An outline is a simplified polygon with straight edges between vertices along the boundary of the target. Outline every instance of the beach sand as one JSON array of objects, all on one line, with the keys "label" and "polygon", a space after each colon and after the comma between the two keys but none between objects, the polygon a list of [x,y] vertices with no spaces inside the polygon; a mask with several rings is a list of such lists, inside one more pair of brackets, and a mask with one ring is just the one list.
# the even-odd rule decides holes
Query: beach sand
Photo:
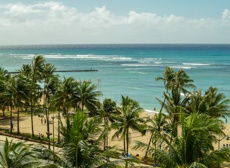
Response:
[{"label": "beach sand", "polygon": [[[143,156],[145,152],[146,151],[137,151],[132,149],[134,142],[138,140],[147,144],[150,138],[150,133],[148,133],[144,136],[143,136],[139,133],[132,131],[130,137],[130,153],[134,156],[138,155]],[[44,121],[45,120],[41,121],[41,117],[35,116],[34,117],[34,132],[37,136],[39,133],[45,135],[46,137],[47,128],[46,123],[45,125]],[[26,117],[21,117],[20,120],[20,132],[27,133],[31,133],[31,121],[30,116]],[[116,145],[116,147],[122,151],[123,147],[123,141],[118,139],[112,140],[112,136],[115,131],[116,130],[112,130],[109,135],[108,146],[112,146]],[[55,117],[54,122],[54,124],[50,124],[50,133],[52,133],[51,137],[53,137],[53,130],[54,132],[54,137],[57,138],[57,125],[58,121]],[[227,144],[230,148],[230,139],[224,138],[218,143],[214,144],[215,149],[218,149],[218,147],[222,147]],[[2,128],[9,129],[10,127],[10,123],[9,119],[0,121],[0,127]],[[154,117],[152,116],[156,114],[153,112],[143,112],[140,117]],[[226,135],[230,135],[230,125],[225,124],[225,129],[222,131],[224,131]],[[17,126],[16,117],[15,117],[13,122],[14,124],[14,131],[16,132],[17,130]],[[53,121],[51,118],[49,119]],[[51,113],[50,118],[52,115]],[[13,115],[16,116],[15,114]]]}]

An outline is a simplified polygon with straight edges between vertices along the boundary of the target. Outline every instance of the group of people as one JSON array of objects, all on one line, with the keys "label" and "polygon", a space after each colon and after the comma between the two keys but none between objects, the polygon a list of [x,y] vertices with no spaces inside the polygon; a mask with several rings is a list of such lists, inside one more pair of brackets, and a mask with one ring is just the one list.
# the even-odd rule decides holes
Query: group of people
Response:
[{"label": "group of people", "polygon": [[42,123],[46,124],[46,118],[42,117],[41,120],[41,124],[44,124]]},{"label": "group of people", "polygon": [[44,135],[40,133],[39,134],[39,138],[41,141],[44,137]]}]

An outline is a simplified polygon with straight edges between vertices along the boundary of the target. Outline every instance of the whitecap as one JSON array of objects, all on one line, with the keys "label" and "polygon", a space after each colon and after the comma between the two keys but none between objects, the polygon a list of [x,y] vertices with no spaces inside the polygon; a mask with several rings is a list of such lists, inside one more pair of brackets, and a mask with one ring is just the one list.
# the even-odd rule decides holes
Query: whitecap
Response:
[{"label": "whitecap", "polygon": [[101,55],[85,54],[80,54],[76,55],[45,55],[46,58],[53,59],[71,59],[88,60],[94,60],[111,61],[128,61],[133,59],[129,57],[124,57],[111,55],[107,56],[109,55],[104,56],[106,55]]},{"label": "whitecap", "polygon": [[138,68],[140,67],[136,68],[137,67],[133,68],[126,68],[124,69],[128,71],[137,70],[142,70],[147,68]]},{"label": "whitecap", "polygon": [[183,66],[171,66],[172,68],[179,69],[191,69],[195,67]]},{"label": "whitecap", "polygon": [[144,90],[142,88],[134,87],[127,87],[128,89],[137,90]]},{"label": "whitecap", "polygon": [[155,65],[147,64],[121,64],[121,66],[126,66],[139,67],[148,67],[153,66]]},{"label": "whitecap", "polygon": [[183,63],[183,65],[187,65],[196,66],[209,66],[210,64],[196,63]]},{"label": "whitecap", "polygon": [[148,73],[134,71],[129,72],[131,73],[145,75],[143,74],[147,74]]},{"label": "whitecap", "polygon": [[150,63],[154,62],[158,60],[162,60],[158,58],[142,58],[137,62],[142,63]]}]

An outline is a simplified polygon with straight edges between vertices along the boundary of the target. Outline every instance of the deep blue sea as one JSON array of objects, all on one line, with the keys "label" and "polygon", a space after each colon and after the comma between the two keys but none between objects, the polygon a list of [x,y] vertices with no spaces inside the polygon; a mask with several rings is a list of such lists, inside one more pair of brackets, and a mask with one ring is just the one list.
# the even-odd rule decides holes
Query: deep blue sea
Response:
[{"label": "deep blue sea", "polygon": [[162,76],[166,66],[170,66],[177,70],[181,68],[185,70],[196,86],[204,92],[210,86],[216,87],[230,99],[230,45],[200,44],[109,44],[107,45],[40,45],[18,46],[0,46],[0,66],[9,71],[15,71],[21,68],[23,64],[31,63],[32,59],[35,55],[41,54],[45,57],[47,62],[51,63],[56,66],[57,70],[70,70],[95,69],[99,72],[64,73],[60,73],[60,76],[73,77],[77,80],[91,80],[98,85],[98,89],[104,94],[100,99],[102,102],[105,97],[115,99],[118,104],[121,100],[121,95],[128,96],[139,102],[142,107],[149,110],[161,108],[155,98],[156,97],[163,99],[162,96],[164,89],[163,82],[155,80],[155,77]]}]

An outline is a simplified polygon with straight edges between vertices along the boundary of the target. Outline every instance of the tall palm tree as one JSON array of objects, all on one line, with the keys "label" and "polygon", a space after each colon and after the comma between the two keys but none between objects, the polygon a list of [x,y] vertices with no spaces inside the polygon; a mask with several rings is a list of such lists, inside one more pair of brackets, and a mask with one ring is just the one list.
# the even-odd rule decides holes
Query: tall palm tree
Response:
[{"label": "tall palm tree", "polygon": [[[166,67],[164,73],[163,72],[163,77],[157,77],[156,80],[158,81],[160,80],[164,82],[164,84],[165,92],[168,93],[169,89],[171,89],[172,88],[175,75],[175,74],[174,70],[170,67]],[[165,97],[164,100],[162,103],[161,108],[159,112],[162,112],[166,99]]]},{"label": "tall palm tree", "polygon": [[194,86],[193,81],[186,73],[186,72],[181,69],[180,69],[176,72],[169,68],[167,68],[166,71],[168,75],[163,75],[167,77],[163,78],[156,78],[159,80],[163,80],[166,90],[166,92],[164,92],[164,97],[165,99],[163,103],[161,100],[157,99],[162,105],[171,118],[172,122],[172,136],[176,137],[178,132],[178,124],[179,120],[180,108],[183,107],[185,108],[188,103],[190,95],[190,91],[186,88],[190,88],[195,89],[195,84]]},{"label": "tall palm tree", "polygon": [[115,122],[112,123],[112,127],[116,129],[116,132],[114,133],[113,138],[118,137],[119,137],[124,140],[123,141],[123,142],[124,151],[127,155],[129,151],[129,145],[130,137],[129,139],[130,129],[133,130],[134,130],[144,134],[144,127],[145,129],[144,121],[145,123],[144,119],[140,118],[140,114],[144,111],[143,110],[136,101],[133,100],[127,96],[126,97],[122,96],[122,100],[121,107],[118,108],[119,115],[112,116]]},{"label": "tall palm tree", "polygon": [[80,81],[77,86],[76,94],[74,96],[74,101],[80,108],[83,112],[84,108],[85,108],[90,111],[90,115],[95,115],[95,111],[96,111],[99,100],[98,98],[101,94],[101,92],[97,90],[97,86],[90,81]]},{"label": "tall palm tree", "polygon": [[[198,108],[196,109],[196,110],[202,113],[205,113],[213,117],[221,117],[225,118],[225,117],[230,115],[229,107],[230,99],[227,99],[225,95],[222,93],[218,93],[218,89],[213,87],[209,87],[209,88],[205,93],[204,95],[201,95],[201,93],[196,94],[192,97],[191,104]],[[196,97],[200,98],[201,99],[196,106],[193,102],[195,98],[196,101]],[[198,107],[197,106],[198,104]]]},{"label": "tall palm tree", "polygon": [[15,82],[14,78],[10,78],[6,81],[4,81],[4,92],[2,93],[2,97],[5,105],[9,106],[10,108],[10,131],[12,134],[13,126],[13,110],[15,106],[14,95],[14,88],[13,90]]},{"label": "tall palm tree", "polygon": [[209,87],[209,88],[205,93],[205,97],[207,97],[206,101],[208,105],[206,106],[207,108],[207,113],[212,116],[215,117],[225,117],[230,115],[229,107],[230,99],[227,99],[225,95],[222,93],[218,93],[218,89],[213,87]]},{"label": "tall palm tree", "polygon": [[223,125],[222,121],[216,118],[210,118],[207,114],[191,113],[188,117],[184,117],[183,113],[181,113],[180,121],[182,128],[181,136],[176,137],[171,141],[170,141],[162,135],[161,137],[167,146],[165,150],[159,149],[156,150],[156,154],[158,162],[161,167],[170,167],[174,168],[181,167],[185,168],[194,167],[205,167],[214,168],[220,166],[223,162],[230,161],[230,148],[222,148],[215,151],[213,145],[218,140],[218,136],[225,136],[222,130]]},{"label": "tall palm tree", "polygon": [[63,78],[65,79],[61,82],[59,84],[55,93],[53,103],[58,109],[62,109],[64,115],[68,115],[68,112],[71,107],[73,107],[73,96],[76,91],[77,83],[74,79],[75,78],[70,77],[68,78]]},{"label": "tall palm tree", "polygon": [[158,140],[161,147],[161,145],[160,138],[159,138],[161,134],[165,133],[165,131],[167,131],[168,124],[167,117],[164,113],[160,112],[161,113],[156,114],[151,118],[147,118],[146,123],[147,121],[147,125],[146,130],[148,133],[149,131],[151,135],[147,146],[141,144],[143,143],[139,141],[137,141],[135,146],[134,149],[140,149],[144,147],[146,149],[145,156],[146,158],[150,152],[150,146],[153,145],[154,145],[156,150],[157,146],[157,144]]},{"label": "tall palm tree", "polygon": [[115,115],[117,114],[116,107],[116,102],[111,99],[107,98],[105,100],[104,98],[103,104],[102,102],[101,109],[99,111],[99,116],[103,118],[104,124],[104,151],[107,148],[108,144],[108,137],[110,126],[109,127],[109,122],[112,118],[111,119],[111,115]]},{"label": "tall palm tree", "polygon": [[54,65],[48,63],[44,65],[43,73],[44,85],[44,91],[43,95],[44,99],[43,106],[45,110],[46,114],[47,126],[47,137],[49,141],[49,145],[48,146],[50,150],[50,131],[49,124],[50,126],[49,117],[49,111],[51,106],[50,103],[51,96],[53,96],[54,95],[56,90],[57,90],[58,80],[58,75],[54,75],[54,73],[56,69],[54,66]]},{"label": "tall palm tree", "polygon": [[63,138],[62,145],[62,150],[64,157],[65,160],[69,163],[70,167],[80,168],[81,167],[91,168],[92,167],[99,167],[106,162],[106,157],[104,156],[104,152],[100,151],[99,145],[102,137],[99,135],[102,133],[101,120],[98,118],[88,118],[86,114],[80,111],[76,113],[74,117],[72,123],[70,120],[66,120],[66,124],[61,126],[61,133]]},{"label": "tall palm tree", "polygon": [[225,95],[222,93],[218,93],[218,89],[217,88],[209,87],[207,91],[206,90],[204,94],[202,94],[201,90],[191,93],[189,103],[187,107],[186,108],[188,113],[192,113],[192,112],[196,111],[200,113],[204,113],[212,117],[218,118],[220,117],[225,119],[227,123],[227,119],[226,117],[230,115],[229,107],[230,99],[227,99]]},{"label": "tall palm tree", "polygon": [[0,68],[0,96],[1,94],[0,99],[0,104],[3,114],[4,117],[5,115],[5,109],[7,105],[5,102],[3,93],[5,90],[5,85],[9,79],[10,77],[9,73],[8,72],[8,71],[1,67]]},{"label": "tall palm tree", "polygon": [[58,143],[60,140],[60,129],[61,117],[60,113],[62,110],[62,114],[68,117],[69,119],[69,109],[73,107],[73,95],[76,91],[77,83],[74,79],[75,78],[70,77],[68,78],[63,78],[65,79],[61,82],[56,83],[58,84],[57,89],[54,94],[51,100],[52,108],[54,108],[58,110]]},{"label": "tall palm tree", "polygon": [[38,88],[36,84],[43,79],[43,73],[44,69],[45,59],[42,55],[38,55],[34,57],[31,66],[31,70],[32,68],[31,75],[32,85],[31,89],[32,89],[30,93],[30,98],[31,114],[31,128],[33,138],[34,136],[34,126],[33,122],[34,108],[34,103],[35,103],[33,98],[38,96]]},{"label": "tall palm tree", "polygon": [[37,156],[36,155],[32,150],[29,150],[29,149],[25,144],[21,142],[13,143],[13,141],[10,141],[9,143],[8,139],[6,139],[2,150],[0,152],[0,164],[2,168],[25,168],[34,166],[39,165],[37,160],[36,159]]},{"label": "tall palm tree", "polygon": [[15,76],[11,76],[9,79],[5,81],[4,86],[5,84],[5,89],[2,95],[2,98],[4,102],[4,104],[9,106],[10,108],[10,132],[12,132],[13,126],[12,116],[13,110],[16,106],[17,110],[17,131],[18,135],[20,133],[19,118],[20,112],[20,108],[24,106],[23,105],[29,98],[28,96],[30,92],[28,85],[28,78],[25,77],[21,75],[17,75]]},{"label": "tall palm tree", "polygon": [[17,71],[20,73],[20,74],[25,76],[29,78],[30,76],[31,78],[32,72],[32,66],[29,64],[23,64],[23,66],[21,67],[22,68]]},{"label": "tall palm tree", "polygon": [[17,76],[12,77],[11,83],[12,81],[11,88],[11,93],[13,97],[14,104],[17,109],[17,132],[19,135],[20,131],[19,119],[20,113],[20,108],[24,106],[24,103],[28,101],[29,99],[29,97],[28,96],[30,91],[28,87],[28,78],[25,77],[21,75],[17,75]]}]

